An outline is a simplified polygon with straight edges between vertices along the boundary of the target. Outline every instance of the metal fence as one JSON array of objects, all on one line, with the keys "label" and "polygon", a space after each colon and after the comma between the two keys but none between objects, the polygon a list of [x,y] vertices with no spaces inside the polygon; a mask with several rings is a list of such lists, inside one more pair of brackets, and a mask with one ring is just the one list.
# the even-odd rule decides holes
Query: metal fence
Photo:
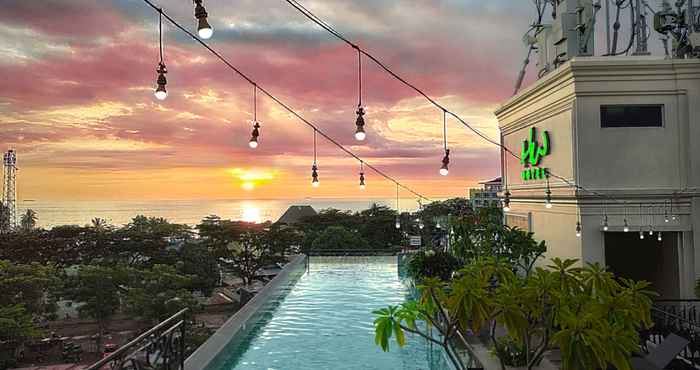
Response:
[{"label": "metal fence", "polygon": [[673,369],[695,369],[700,368],[700,327],[698,307],[700,300],[661,300],[655,302],[652,308],[651,313],[653,324],[651,328],[641,332],[641,338],[645,348],[648,342],[656,344],[660,344],[666,336],[672,333],[687,339],[690,342],[679,355],[679,360],[674,365]]},{"label": "metal fence", "polygon": [[87,370],[173,370],[184,370],[186,322],[185,317],[188,309],[183,309],[177,313],[118,349],[106,357],[87,368]]}]

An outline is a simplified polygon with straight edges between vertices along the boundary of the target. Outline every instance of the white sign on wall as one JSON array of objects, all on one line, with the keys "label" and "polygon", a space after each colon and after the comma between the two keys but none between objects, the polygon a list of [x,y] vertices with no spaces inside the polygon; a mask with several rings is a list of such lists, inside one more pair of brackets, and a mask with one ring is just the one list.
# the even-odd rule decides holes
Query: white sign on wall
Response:
[{"label": "white sign on wall", "polygon": [[421,236],[410,236],[409,242],[410,240],[410,246],[415,247],[420,247],[422,243],[421,238]]}]

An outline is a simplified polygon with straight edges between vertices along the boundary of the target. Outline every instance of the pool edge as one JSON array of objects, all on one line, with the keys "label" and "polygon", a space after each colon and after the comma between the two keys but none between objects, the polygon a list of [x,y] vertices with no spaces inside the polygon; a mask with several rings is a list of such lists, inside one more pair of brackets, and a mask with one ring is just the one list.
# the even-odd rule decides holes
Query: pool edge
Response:
[{"label": "pool edge", "polygon": [[306,267],[305,262],[307,257],[304,255],[297,255],[267,284],[248,302],[238,311],[234,314],[209,338],[193,353],[185,361],[184,370],[198,370],[205,369],[222,351],[236,334],[245,324],[270,298],[276,289],[284,284],[288,283],[293,279],[297,279],[302,274],[293,274]]}]

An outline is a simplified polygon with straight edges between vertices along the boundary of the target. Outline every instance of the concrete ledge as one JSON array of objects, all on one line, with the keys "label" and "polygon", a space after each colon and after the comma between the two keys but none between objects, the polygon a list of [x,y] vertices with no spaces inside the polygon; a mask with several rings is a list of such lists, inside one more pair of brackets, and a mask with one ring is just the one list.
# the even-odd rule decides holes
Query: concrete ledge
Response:
[{"label": "concrete ledge", "polygon": [[306,256],[302,255],[298,255],[291,260],[284,268],[247,303],[237,312],[227,320],[221,328],[220,328],[185,361],[185,370],[198,370],[205,369],[225,348],[232,339],[247,323],[256,312],[266,303],[278,293],[280,287],[296,281],[305,271],[306,263]]}]

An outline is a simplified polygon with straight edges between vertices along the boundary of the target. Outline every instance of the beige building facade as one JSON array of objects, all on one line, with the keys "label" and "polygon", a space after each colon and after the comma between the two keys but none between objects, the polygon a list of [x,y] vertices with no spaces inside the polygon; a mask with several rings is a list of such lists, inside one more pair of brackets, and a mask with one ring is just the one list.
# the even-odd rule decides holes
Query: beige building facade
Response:
[{"label": "beige building facade", "polygon": [[[533,231],[537,239],[545,240],[548,246],[547,257],[575,258],[585,262],[600,262],[621,276],[649,280],[664,298],[694,298],[693,290],[696,279],[700,277],[700,236],[694,233],[700,228],[700,60],[669,60],[653,57],[582,57],[569,61],[505,103],[497,110],[502,142],[514,155],[502,152],[503,194],[509,193],[510,202],[505,222]],[[551,198],[551,209],[544,205]],[[581,231],[577,237],[577,222]]]}]

